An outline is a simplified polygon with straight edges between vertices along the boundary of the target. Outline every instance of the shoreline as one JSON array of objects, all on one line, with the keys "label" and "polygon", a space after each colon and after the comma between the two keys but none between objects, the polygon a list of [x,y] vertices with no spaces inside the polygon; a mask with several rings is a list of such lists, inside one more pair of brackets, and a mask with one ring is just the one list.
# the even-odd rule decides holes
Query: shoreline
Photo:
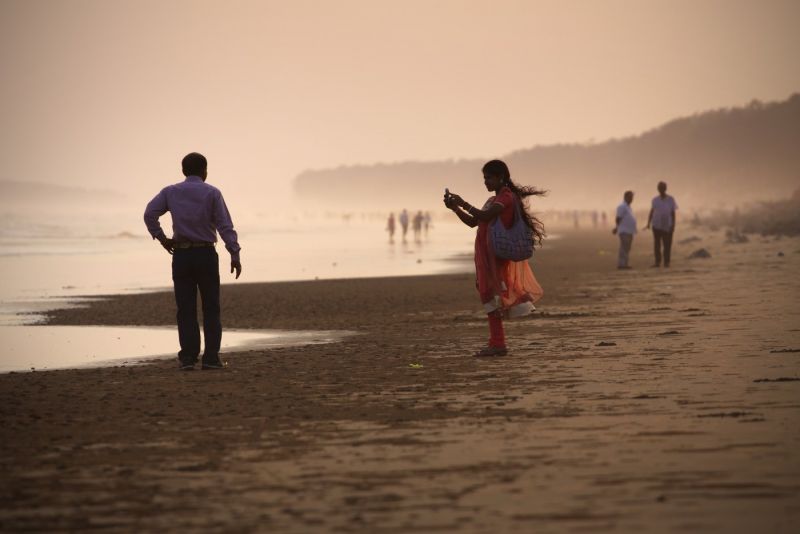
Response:
[{"label": "shoreline", "polygon": [[[175,361],[176,330],[174,326],[42,325],[1,325],[0,334],[4,342],[4,357],[0,364],[0,374],[32,372],[40,372],[75,369],[135,366],[157,361]],[[302,330],[228,329],[222,344],[222,354],[260,350],[268,350],[280,347],[333,343],[356,333],[346,331]]]},{"label": "shoreline", "polygon": [[[482,316],[481,306],[474,286],[474,270],[471,253],[464,252],[452,257],[449,261],[465,264],[465,270],[434,274],[333,278],[227,283],[221,285],[223,328],[261,328],[265,324],[278,329],[345,329],[347,318],[359,325],[371,317],[380,318],[388,313],[413,313],[421,309],[436,313],[472,309],[477,316]],[[49,310],[42,325],[93,325],[174,326],[174,304],[171,287],[162,290],[91,296],[87,306]],[[532,264],[537,277],[545,288],[544,302],[554,298],[559,302],[568,303],[575,298],[560,291],[552,294],[547,289],[565,268],[569,268],[577,251],[590,247],[608,248],[617,244],[607,230],[570,233],[559,232],[558,238],[535,252]],[[601,271],[614,272],[613,260],[607,257]],[[590,257],[579,260],[581,270],[594,263]],[[263,298],[252,303],[248,293],[257,291]],[[153,312],[146,316],[136,311],[140,306]],[[357,308],[346,300],[351,296],[359,301]],[[371,298],[374,294],[388,297],[388,301]],[[598,235],[606,239],[604,243],[595,245]],[[244,300],[247,304],[244,310],[236,308]],[[567,256],[561,256],[562,247],[566,248]],[[317,308],[324,308],[327,313],[317,312]],[[564,244],[564,235],[572,237]]]},{"label": "shoreline", "polygon": [[[644,235],[634,242],[633,271],[615,270],[616,239],[598,232],[569,235],[536,253],[534,270],[546,292],[535,315],[506,323],[510,355],[482,360],[469,356],[488,336],[471,274],[234,285],[223,289],[223,327],[335,327],[341,324],[361,334],[331,344],[226,353],[231,365],[223,372],[179,373],[171,360],[149,365],[0,375],[0,469],[7,483],[0,488],[0,525],[6,530],[214,530],[303,532],[556,531],[579,529],[609,530],[790,531],[800,523],[800,366],[799,293],[800,239],[755,240],[743,245],[724,245],[721,234],[703,234],[701,244],[712,252],[711,260],[686,260],[691,248],[676,245],[673,269],[648,269],[651,241]],[[170,292],[122,296],[53,314],[50,324],[123,324],[172,325],[175,311]]]}]

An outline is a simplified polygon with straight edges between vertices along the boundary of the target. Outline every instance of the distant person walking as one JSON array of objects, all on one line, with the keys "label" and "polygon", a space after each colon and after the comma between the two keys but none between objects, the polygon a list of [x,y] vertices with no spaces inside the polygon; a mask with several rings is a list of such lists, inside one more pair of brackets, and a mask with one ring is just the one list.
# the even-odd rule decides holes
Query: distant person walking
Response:
[{"label": "distant person walking", "polygon": [[664,267],[669,267],[671,258],[671,249],[676,219],[676,211],[678,208],[676,201],[672,196],[666,194],[667,188],[667,184],[662,181],[658,183],[657,188],[659,195],[653,198],[652,205],[648,218],[646,230],[652,228],[654,239],[654,246],[655,262],[653,267],[660,267],[662,262],[662,245],[663,247],[663,259]]},{"label": "distant person walking", "polygon": [[474,207],[455,194],[446,193],[444,199],[445,206],[454,211],[461,221],[469,227],[478,227],[475,243],[476,286],[488,317],[490,336],[488,346],[477,352],[474,356],[501,356],[507,353],[503,324],[503,316],[511,318],[529,314],[535,309],[533,303],[541,298],[543,291],[536,279],[527,260],[515,261],[497,258],[489,241],[489,225],[499,217],[505,228],[511,227],[514,222],[517,205],[521,208],[519,212],[532,232],[534,241],[540,243],[545,233],[540,221],[529,213],[523,199],[530,196],[541,196],[544,192],[528,186],[519,186],[512,181],[507,165],[499,160],[491,160],[482,167],[483,181],[488,191],[494,192],[481,209]]},{"label": "distant person walking", "polygon": [[[202,303],[205,349],[202,358],[202,370],[223,369],[219,356],[221,340],[219,257],[215,249],[217,231],[231,256],[231,274],[235,271],[237,280],[241,273],[240,248],[230,215],[220,191],[207,183],[207,159],[199,153],[190,153],[181,160],[185,181],[164,188],[150,201],[145,210],[144,220],[149,232],[172,256],[172,274],[177,310],[180,351],[178,355],[180,370],[193,370],[200,352],[200,335],[197,320],[197,292],[199,288]],[[157,219],[168,211],[172,214],[173,238],[166,237]]]},{"label": "distant person walking", "polygon": [[387,223],[386,229],[389,234],[389,242],[393,242],[394,235],[395,231],[395,217],[393,211],[389,216]]},{"label": "distant person walking", "polygon": [[413,217],[412,224],[415,242],[419,242],[420,240],[423,222],[424,217],[422,211],[418,211],[416,215]]},{"label": "distant person walking", "polygon": [[401,225],[402,231],[402,235],[403,241],[406,241],[406,237],[408,229],[409,219],[408,213],[406,209],[403,209],[399,217],[399,221]]},{"label": "distant person walking", "polygon": [[617,207],[616,214],[616,225],[611,232],[619,236],[620,244],[617,269],[630,269],[629,260],[629,256],[634,236],[637,232],[636,220],[631,207],[634,196],[633,191],[626,191],[624,194],[624,201]]}]

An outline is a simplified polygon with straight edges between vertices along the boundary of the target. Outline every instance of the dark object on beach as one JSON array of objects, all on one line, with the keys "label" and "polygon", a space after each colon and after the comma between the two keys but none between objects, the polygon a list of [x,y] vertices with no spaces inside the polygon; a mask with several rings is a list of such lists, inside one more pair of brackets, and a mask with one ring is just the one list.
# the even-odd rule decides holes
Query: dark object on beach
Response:
[{"label": "dark object on beach", "polygon": [[780,250],[777,254],[778,257],[783,257],[786,255],[781,251]]},{"label": "dark object on beach", "polygon": [[680,241],[679,240],[679,244],[687,244],[703,240],[700,237],[696,236],[691,236],[689,237],[684,239]]},{"label": "dark object on beach", "polygon": [[667,331],[657,334],[661,336],[670,335],[680,335],[680,332],[676,330],[669,330],[671,331]]},{"label": "dark object on beach", "polygon": [[770,351],[770,353],[798,353],[800,352],[800,348],[782,348],[780,349],[775,349]]},{"label": "dark object on beach", "polygon": [[614,342],[609,342],[601,341],[595,346],[615,346],[618,345]]},{"label": "dark object on beach", "polygon": [[728,244],[736,244],[745,243],[749,242],[749,238],[745,235],[741,233],[737,230],[726,230],[726,238],[725,242]]},{"label": "dark object on beach", "polygon": [[711,255],[704,247],[693,252],[689,255],[689,259],[706,259],[711,258]]},{"label": "dark object on beach", "polygon": [[800,381],[800,378],[796,377],[778,377],[780,378],[770,379],[765,378],[763,379],[757,379],[752,382],[758,383],[761,382],[781,382]]}]

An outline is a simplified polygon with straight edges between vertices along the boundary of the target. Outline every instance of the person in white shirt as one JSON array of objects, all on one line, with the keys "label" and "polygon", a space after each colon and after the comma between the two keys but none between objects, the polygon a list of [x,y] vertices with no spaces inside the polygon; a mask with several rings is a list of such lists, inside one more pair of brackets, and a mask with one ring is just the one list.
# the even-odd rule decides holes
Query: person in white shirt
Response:
[{"label": "person in white shirt", "polygon": [[404,242],[406,241],[407,229],[408,231],[409,218],[407,210],[404,208],[399,216],[399,221],[401,225],[402,229],[402,237]]},{"label": "person in white shirt", "polygon": [[663,244],[663,257],[664,267],[670,267],[671,248],[676,219],[675,213],[678,208],[675,199],[671,196],[666,194],[667,186],[666,182],[660,181],[657,187],[660,194],[652,199],[652,206],[648,218],[648,222],[645,229],[652,227],[654,238],[654,244],[655,262],[653,267],[660,267],[662,260],[662,242]]},{"label": "person in white shirt", "polygon": [[616,225],[611,232],[619,236],[620,244],[618,258],[618,269],[630,269],[629,260],[629,255],[631,248],[634,235],[637,231],[636,220],[631,207],[634,196],[633,192],[629,190],[624,193],[624,201],[617,207],[616,214]]}]

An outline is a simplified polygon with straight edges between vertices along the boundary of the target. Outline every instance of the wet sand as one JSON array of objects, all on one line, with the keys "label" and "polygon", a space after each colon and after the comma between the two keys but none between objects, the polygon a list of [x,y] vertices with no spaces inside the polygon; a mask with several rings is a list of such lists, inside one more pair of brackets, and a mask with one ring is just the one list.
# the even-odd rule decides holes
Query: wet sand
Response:
[{"label": "wet sand", "polygon": [[[511,354],[494,360],[470,357],[488,337],[470,275],[239,285],[223,288],[223,319],[226,327],[359,331],[340,343],[225,354],[226,371],[179,373],[174,361],[156,361],[149,365],[0,375],[1,454],[0,530],[38,530],[356,532],[483,532],[642,531],[797,532],[800,519],[800,240],[751,238],[749,243],[724,245],[724,233],[704,233],[679,229],[671,269],[649,269],[652,238],[641,233],[634,242],[632,271],[615,270],[616,239],[607,233],[567,234],[538,253],[533,267],[547,293],[534,316],[506,323]],[[52,314],[53,324],[170,325],[174,316],[172,295],[166,293],[123,296]],[[711,259],[687,260],[701,246],[710,250]],[[692,234],[702,240],[681,245]]]}]

